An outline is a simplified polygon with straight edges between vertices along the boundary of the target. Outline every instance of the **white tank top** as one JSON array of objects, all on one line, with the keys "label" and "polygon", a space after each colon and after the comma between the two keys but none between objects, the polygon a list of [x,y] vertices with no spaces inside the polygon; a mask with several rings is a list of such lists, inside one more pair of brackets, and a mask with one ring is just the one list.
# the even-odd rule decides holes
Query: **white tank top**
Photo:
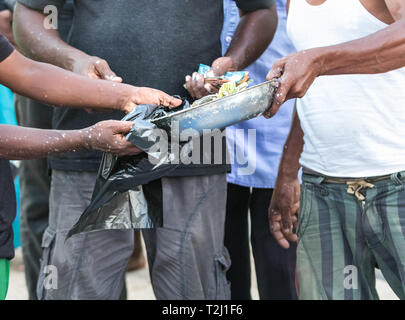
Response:
[{"label": "white tank top", "polygon": [[[405,67],[384,74],[323,76],[317,78],[304,98],[297,100],[297,110],[304,133],[304,148],[300,161],[302,166],[314,171],[333,177],[367,177],[385,175],[405,170]],[[365,9],[359,0],[329,0],[318,6],[312,6],[305,0],[291,0],[287,25],[288,34],[298,51],[318,47],[338,44],[367,36],[388,26]]]}]

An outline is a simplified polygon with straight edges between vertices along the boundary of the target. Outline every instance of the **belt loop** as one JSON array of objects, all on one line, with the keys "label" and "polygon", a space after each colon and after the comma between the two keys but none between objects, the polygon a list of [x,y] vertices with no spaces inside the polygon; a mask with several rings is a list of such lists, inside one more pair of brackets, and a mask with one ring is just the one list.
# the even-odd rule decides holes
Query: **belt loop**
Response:
[{"label": "belt loop", "polygon": [[324,176],[318,176],[314,179],[314,183],[320,185],[324,182],[325,178]]},{"label": "belt loop", "polygon": [[402,185],[402,172],[396,172],[398,173],[393,173],[390,177],[391,181],[396,185]]},{"label": "belt loop", "polygon": [[318,185],[321,185],[324,181],[326,178],[323,176],[316,175],[304,172],[302,177],[303,179],[303,181]]}]

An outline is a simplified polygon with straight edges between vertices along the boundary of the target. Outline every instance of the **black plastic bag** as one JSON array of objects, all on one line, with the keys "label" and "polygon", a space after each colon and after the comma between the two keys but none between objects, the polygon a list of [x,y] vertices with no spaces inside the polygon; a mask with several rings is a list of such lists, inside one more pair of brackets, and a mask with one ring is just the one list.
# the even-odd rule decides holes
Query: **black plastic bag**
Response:
[{"label": "black plastic bag", "polygon": [[[171,146],[168,140],[163,142],[164,137],[169,137],[169,128],[158,128],[151,120],[189,107],[189,103],[185,100],[182,105],[174,109],[170,109],[153,105],[139,105],[121,121],[133,121],[134,125],[126,139],[145,152],[138,155],[120,157],[107,153],[103,155],[90,205],[81,216],[78,221],[68,233],[67,238],[78,233],[96,230],[113,229],[134,229],[153,228],[162,226],[163,221],[161,208],[150,208],[154,204],[149,202],[149,207],[142,190],[142,185],[146,184],[163,176],[176,169],[180,164],[171,164]],[[168,145],[167,152],[156,152],[153,147],[159,143]],[[166,132],[164,135],[162,130]]]}]

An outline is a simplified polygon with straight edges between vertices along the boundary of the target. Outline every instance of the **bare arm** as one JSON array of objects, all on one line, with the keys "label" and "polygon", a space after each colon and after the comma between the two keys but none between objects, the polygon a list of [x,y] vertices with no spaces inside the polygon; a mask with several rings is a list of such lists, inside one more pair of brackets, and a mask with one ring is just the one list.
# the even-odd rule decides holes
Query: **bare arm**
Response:
[{"label": "bare arm", "polygon": [[338,45],[317,49],[318,58],[321,65],[320,75],[357,74],[370,74],[387,72],[405,66],[405,0],[386,0],[387,5],[395,21],[395,22],[382,30],[367,37],[361,39]]},{"label": "bare arm", "polygon": [[299,159],[303,149],[303,137],[304,135],[301,127],[299,118],[296,109],[294,109],[293,119],[288,137],[286,141],[282,155],[281,161],[279,167],[279,174],[286,175],[292,178],[297,178],[299,171],[301,167],[299,163]]},{"label": "bare arm", "polygon": [[366,37],[356,40],[332,46],[310,49],[303,52],[294,53],[277,61],[273,66],[266,78],[271,79],[281,77],[280,85],[274,103],[267,113],[268,117],[273,116],[284,102],[289,99],[304,96],[316,77],[324,75],[355,74],[369,74],[382,73],[397,69],[405,66],[405,0],[385,0],[387,6],[395,22],[380,31]]},{"label": "bare arm", "polygon": [[65,152],[75,150],[81,150],[86,148],[87,137],[83,131],[67,131],[45,130],[20,127],[8,125],[0,125],[1,138],[0,149],[0,157],[7,159],[20,159],[37,158],[49,155],[58,152]]},{"label": "bare arm", "polygon": [[48,104],[59,106],[67,106],[79,108],[89,107],[93,108],[121,110],[127,112],[131,111],[136,105],[146,103],[160,104],[170,106],[177,106],[182,102],[158,90],[147,88],[143,88],[107,81],[92,79],[75,74],[54,66],[47,64],[36,62],[25,57],[15,50],[9,57],[0,63],[0,83],[4,84],[20,94]]},{"label": "bare arm", "polygon": [[299,209],[300,191],[300,183],[298,179],[298,174],[300,167],[299,160],[303,147],[303,133],[297,113],[295,110],[289,135],[286,142],[279,167],[278,175],[268,212],[271,232],[280,245],[285,248],[289,248],[289,241],[297,242],[297,237],[293,232],[293,228],[297,223],[297,217]]},{"label": "bare arm", "polygon": [[[8,57],[0,63],[0,81],[17,92],[43,102],[58,105],[66,105],[77,107],[117,108],[118,110],[129,111],[142,100],[166,98],[170,97],[158,91],[147,88],[138,88],[126,85],[83,77],[50,65],[33,61],[23,56],[15,50]],[[133,122],[109,121],[103,121],[89,128],[81,130],[64,131],[44,130],[4,125],[0,125],[0,157],[8,159],[30,159],[63,152],[85,149],[94,149],[120,155],[138,153],[139,150],[126,140],[124,134],[130,131]],[[156,91],[156,95],[151,93]]]},{"label": "bare arm", "polygon": [[91,78],[109,80],[122,83],[122,79],[115,74],[104,59],[94,56],[89,55],[84,52],[73,47],[62,40],[57,30],[44,28],[43,24],[45,17],[43,13],[26,7],[18,2],[14,11],[14,21],[13,26],[16,42],[22,52],[27,56],[35,60],[52,64],[81,75],[87,76]]},{"label": "bare arm", "polygon": [[13,26],[16,43],[25,55],[35,60],[49,63],[60,67],[67,70],[73,71],[74,67],[74,61],[87,54],[71,46],[62,40],[57,30],[53,29],[45,29],[43,23],[45,15],[41,12],[30,9],[19,3],[17,3],[14,10],[14,21]]},{"label": "bare arm", "polygon": [[109,120],[101,122],[91,127],[80,130],[72,130],[66,131],[37,129],[6,125],[0,125],[0,157],[11,160],[18,159],[29,159],[38,158],[54,154],[85,149],[94,149],[119,155],[140,153],[140,150],[127,141],[124,135],[129,132],[134,123]]},{"label": "bare arm", "polygon": [[[224,57],[217,58],[212,64],[213,73],[218,76],[230,71],[242,70],[247,67],[259,58],[266,49],[272,40],[276,31],[277,25],[277,12],[275,4],[267,8],[249,12],[241,12],[241,18],[229,47]],[[186,80],[186,85],[189,92],[194,98],[200,98],[206,95],[218,91],[213,87],[204,83],[204,78],[199,74],[195,72],[192,77],[187,75]]]},{"label": "bare arm", "polygon": [[241,11],[241,17],[237,28],[225,56],[230,59],[232,65],[230,70],[242,70],[250,65],[260,57],[269,45],[273,38],[276,31],[278,20],[276,7],[274,3],[271,7],[251,12],[245,12]]}]

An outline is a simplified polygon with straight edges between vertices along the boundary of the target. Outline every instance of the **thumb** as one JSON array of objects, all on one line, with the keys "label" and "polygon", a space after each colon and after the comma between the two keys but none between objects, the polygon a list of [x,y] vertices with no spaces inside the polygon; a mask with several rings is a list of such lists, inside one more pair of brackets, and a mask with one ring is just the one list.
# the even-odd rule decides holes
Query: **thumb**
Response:
[{"label": "thumb", "polygon": [[122,78],[117,76],[110,68],[108,64],[105,60],[97,60],[94,65],[95,65],[95,69],[101,79],[108,80],[116,82],[122,82]]},{"label": "thumb", "polygon": [[12,21],[13,16],[10,10],[6,9],[5,10],[1,10],[0,16],[5,20]]},{"label": "thumb", "polygon": [[133,122],[129,121],[117,121],[117,123],[114,131],[116,132],[114,133],[124,134],[122,135],[129,133],[134,124]]},{"label": "thumb", "polygon": [[176,107],[180,106],[183,102],[182,100],[169,95],[166,95],[167,97],[168,106],[171,107]]},{"label": "thumb", "polygon": [[276,78],[280,78],[282,75],[284,68],[284,64],[280,59],[273,64],[272,68],[268,73],[266,77],[266,80],[269,81]]},{"label": "thumb", "polygon": [[231,70],[233,66],[233,62],[231,58],[229,57],[223,57],[216,59],[212,64],[212,72],[213,72],[215,76],[220,76],[224,75],[227,71]]}]

